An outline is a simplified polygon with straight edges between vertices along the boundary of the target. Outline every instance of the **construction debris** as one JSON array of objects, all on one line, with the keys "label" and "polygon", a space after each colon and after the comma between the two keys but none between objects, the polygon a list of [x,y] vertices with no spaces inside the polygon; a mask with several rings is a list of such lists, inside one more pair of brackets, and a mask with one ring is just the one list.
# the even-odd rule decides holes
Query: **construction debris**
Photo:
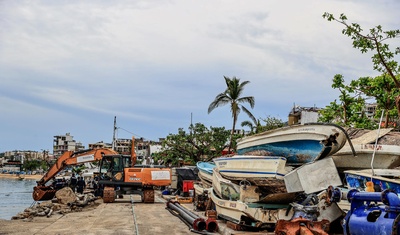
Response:
[{"label": "construction debris", "polygon": [[44,201],[41,203],[37,203],[28,208],[26,208],[23,212],[19,213],[11,218],[13,220],[26,220],[36,216],[45,216],[49,217],[54,214],[65,214],[73,212],[78,212],[82,210],[82,207],[84,207],[95,201],[99,197],[95,197],[93,193],[77,194],[74,193],[71,188],[66,187],[57,191],[54,199],[48,201]]}]

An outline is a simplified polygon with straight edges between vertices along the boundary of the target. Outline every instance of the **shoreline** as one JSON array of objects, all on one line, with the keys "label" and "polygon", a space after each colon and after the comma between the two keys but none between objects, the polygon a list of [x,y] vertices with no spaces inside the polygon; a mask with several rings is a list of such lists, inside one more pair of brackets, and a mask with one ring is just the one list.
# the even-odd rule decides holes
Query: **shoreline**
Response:
[{"label": "shoreline", "polygon": [[15,174],[0,174],[0,178],[15,179],[20,179],[20,176],[21,176],[22,179],[30,179],[39,180],[44,176],[42,175],[27,175],[25,174],[19,176]]}]

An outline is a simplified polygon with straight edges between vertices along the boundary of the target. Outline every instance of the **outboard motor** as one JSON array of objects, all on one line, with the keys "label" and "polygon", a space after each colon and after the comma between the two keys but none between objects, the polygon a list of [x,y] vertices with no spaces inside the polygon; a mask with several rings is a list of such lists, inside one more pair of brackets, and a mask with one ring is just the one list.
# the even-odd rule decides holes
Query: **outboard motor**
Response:
[{"label": "outboard motor", "polygon": [[[400,200],[398,196],[394,191],[388,190],[381,192],[360,192],[355,189],[351,189],[347,194],[347,199],[351,204],[351,208],[343,220],[343,229],[344,235],[386,234],[400,234],[399,224],[400,226]],[[340,200],[340,193],[336,188],[331,195],[334,202],[335,201]]]}]

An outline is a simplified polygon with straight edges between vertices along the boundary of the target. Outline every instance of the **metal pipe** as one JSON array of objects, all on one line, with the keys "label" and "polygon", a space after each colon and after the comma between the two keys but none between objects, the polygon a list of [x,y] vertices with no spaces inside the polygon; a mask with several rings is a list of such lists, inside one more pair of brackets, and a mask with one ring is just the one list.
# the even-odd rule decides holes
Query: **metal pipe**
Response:
[{"label": "metal pipe", "polygon": [[192,225],[193,229],[200,231],[206,229],[206,224],[204,220],[205,219],[199,218],[201,217],[195,218],[194,219],[191,215],[181,208],[174,204],[177,204],[177,202],[175,203],[168,201],[167,203],[167,207],[172,209],[178,212],[184,220],[188,222]]},{"label": "metal pipe", "polygon": [[191,211],[186,209],[186,208],[179,204],[181,203],[178,202],[173,202],[175,206],[176,206],[180,209],[182,210],[189,215],[194,218],[199,218],[199,216]]},{"label": "metal pipe", "polygon": [[[217,231],[218,227],[218,225],[215,219],[209,218],[205,221],[206,223],[206,230],[209,232],[213,232]],[[187,209],[183,206],[181,205],[177,202],[176,202],[173,204],[185,212],[190,216],[195,219],[200,218],[201,218],[200,216],[191,211]]]},{"label": "metal pipe", "polygon": [[213,218],[208,218],[206,221],[206,230],[209,232],[213,232],[218,231],[218,225],[217,221]]}]

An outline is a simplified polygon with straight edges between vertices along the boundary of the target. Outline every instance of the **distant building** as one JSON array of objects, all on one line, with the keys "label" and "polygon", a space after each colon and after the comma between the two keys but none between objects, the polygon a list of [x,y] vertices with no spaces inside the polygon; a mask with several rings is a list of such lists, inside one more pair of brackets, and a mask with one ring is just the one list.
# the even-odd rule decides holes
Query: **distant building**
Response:
[{"label": "distant building", "polygon": [[85,149],[81,142],[76,142],[70,134],[71,133],[65,133],[67,134],[63,135],[54,136],[53,143],[53,154],[57,157],[61,156],[64,152],[69,151],[78,151],[83,150]]},{"label": "distant building", "polygon": [[[294,106],[290,112],[289,114],[288,121],[288,125],[304,124],[307,123],[318,122],[318,120],[320,116],[320,111],[324,109],[323,108],[311,107],[306,107]],[[370,104],[366,104],[364,110],[358,114],[363,115],[365,115],[367,118],[372,119],[374,118],[376,111],[377,105],[376,103],[372,103]]]},{"label": "distant building", "polygon": [[18,173],[22,171],[22,167],[23,165],[21,161],[9,161],[5,163],[4,163],[2,167],[2,172],[14,173]]},{"label": "distant building", "polygon": [[323,108],[311,107],[306,107],[294,106],[289,114],[288,119],[288,125],[293,125],[309,123],[317,122],[320,116],[319,111],[323,110],[321,109]]},{"label": "distant building", "polygon": [[33,151],[27,150],[28,151],[19,150],[16,150],[12,151],[7,151],[3,153],[3,154],[5,158],[23,162],[26,159],[38,159],[40,160],[44,158],[44,153],[42,152]]},{"label": "distant building", "polygon": [[374,118],[376,112],[377,104],[378,103],[374,103],[370,104],[366,104],[365,109],[365,114],[367,118],[372,119]]},{"label": "distant building", "polygon": [[88,144],[88,148],[91,149],[109,148],[111,149],[112,148],[112,144],[110,143],[105,143],[102,141],[99,142],[91,144]]},{"label": "distant building", "polygon": [[115,140],[114,149],[115,151],[121,154],[126,154],[130,155],[131,153],[131,146],[132,140],[130,139],[117,139]]}]

